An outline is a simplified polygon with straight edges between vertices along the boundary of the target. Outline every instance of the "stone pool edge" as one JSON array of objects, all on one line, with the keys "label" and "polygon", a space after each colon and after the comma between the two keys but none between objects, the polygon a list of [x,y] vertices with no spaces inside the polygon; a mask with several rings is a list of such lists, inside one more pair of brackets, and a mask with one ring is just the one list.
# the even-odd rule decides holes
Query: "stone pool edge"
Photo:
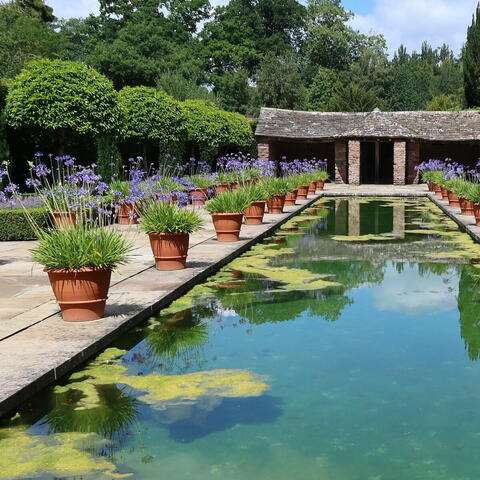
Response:
[{"label": "stone pool edge", "polygon": [[[80,337],[85,336],[77,345],[72,345],[72,351],[64,353],[64,358],[57,352],[53,352],[49,360],[45,358],[45,363],[50,365],[39,365],[34,361],[29,365],[17,364],[14,359],[10,358],[11,376],[0,378],[0,419],[12,412],[24,402],[69,373],[86,361],[97,354],[128,331],[186,293],[197,284],[203,281],[236,258],[244,253],[261,240],[270,235],[285,223],[321,199],[322,195],[317,194],[306,202],[281,215],[276,215],[271,224],[266,224],[261,232],[245,240],[233,250],[226,253],[203,268],[195,268],[185,281],[169,291],[159,291],[156,298],[144,307],[132,314],[120,314],[109,318],[109,322],[104,322],[105,330],[99,333],[96,339],[83,335],[90,325],[76,325]],[[49,322],[56,326],[58,331],[73,326],[62,321],[59,313],[47,317],[31,327],[41,329]],[[23,333],[27,336],[26,340],[19,340],[17,347],[20,352],[32,341],[28,339],[29,328],[17,333],[20,337]],[[14,344],[16,334],[4,340]],[[13,381],[13,388],[8,388],[6,392],[4,386],[10,386]],[[145,271],[135,275],[138,279]],[[101,320],[94,323],[100,326]],[[0,352],[0,362],[2,359],[2,352]],[[39,369],[35,372],[35,365]],[[189,273],[188,269],[182,272]],[[146,272],[152,271],[153,267]]]}]

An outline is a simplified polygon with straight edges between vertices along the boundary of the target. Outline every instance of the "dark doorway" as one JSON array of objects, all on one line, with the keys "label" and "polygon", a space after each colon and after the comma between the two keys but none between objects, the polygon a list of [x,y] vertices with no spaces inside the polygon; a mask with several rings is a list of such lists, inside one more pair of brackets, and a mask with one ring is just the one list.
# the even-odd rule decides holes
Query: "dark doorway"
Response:
[{"label": "dark doorway", "polygon": [[360,162],[361,184],[393,184],[393,159],[394,155],[392,142],[361,142],[361,158]]}]

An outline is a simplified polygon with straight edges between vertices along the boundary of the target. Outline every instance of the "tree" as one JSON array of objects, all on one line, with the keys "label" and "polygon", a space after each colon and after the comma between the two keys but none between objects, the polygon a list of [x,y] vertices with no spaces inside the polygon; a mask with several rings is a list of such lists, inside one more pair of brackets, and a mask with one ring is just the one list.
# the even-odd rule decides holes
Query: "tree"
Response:
[{"label": "tree", "polygon": [[176,71],[167,71],[160,76],[157,82],[157,88],[164,91],[169,95],[179,101],[184,101],[188,99],[196,99],[209,101],[216,104],[216,97],[213,92],[202,86],[196,85],[198,84],[191,79],[185,78],[182,74]]},{"label": "tree", "polygon": [[456,96],[443,94],[434,97],[428,102],[426,106],[426,110],[431,111],[459,111],[462,107],[459,101],[454,97]]},{"label": "tree", "polygon": [[144,160],[147,161],[148,147],[155,143],[165,146],[180,141],[186,133],[183,110],[180,104],[164,92],[148,87],[126,87],[119,92],[119,103],[122,115],[122,134],[123,138],[142,144]]},{"label": "tree", "polygon": [[247,112],[250,96],[250,91],[248,73],[245,69],[241,69],[231,72],[226,72],[221,75],[212,75],[212,82],[214,85],[214,91],[218,100],[219,105],[226,110],[230,111],[234,111],[245,114]]},{"label": "tree", "polygon": [[52,22],[56,19],[53,13],[53,9],[49,6],[45,4],[44,0],[15,0],[18,5],[23,9],[33,13],[41,20],[44,22]]},{"label": "tree", "polygon": [[384,109],[384,102],[376,95],[374,91],[364,89],[363,87],[353,84],[349,84],[338,91],[333,97],[330,102],[331,111],[344,112],[370,112],[377,108]]},{"label": "tree", "polygon": [[367,45],[369,37],[362,35],[350,27],[348,23],[354,16],[352,12],[345,10],[341,4],[341,0],[308,0],[307,9],[307,28],[306,51],[310,60],[313,64],[333,69],[342,70],[348,69],[351,63],[360,56],[362,49]]},{"label": "tree", "polygon": [[480,106],[480,4],[477,6],[476,13],[473,17],[472,23],[468,30],[466,43],[463,52],[463,63],[464,79],[465,97],[467,105],[469,108]]},{"label": "tree", "polygon": [[12,78],[19,73],[27,60],[44,57],[51,58],[62,56],[66,45],[66,39],[60,34],[55,31],[53,26],[42,21],[37,15],[13,2],[0,4],[0,76],[6,78]]},{"label": "tree", "polygon": [[318,111],[332,111],[331,102],[333,97],[340,91],[341,91],[346,80],[345,76],[340,72],[322,67],[319,68],[311,86],[308,91],[308,98],[307,105],[309,110]]},{"label": "tree", "polygon": [[299,59],[293,55],[279,56],[269,56],[265,57],[260,66],[256,79],[255,104],[258,107],[268,107],[290,109],[304,109],[306,93],[302,76]]},{"label": "tree", "polygon": [[7,96],[6,105],[6,119],[9,127],[39,129],[55,133],[58,138],[58,154],[63,154],[68,133],[97,136],[116,132],[119,124],[118,96],[109,80],[91,68],[81,63],[56,60],[37,60],[29,63],[14,80]]}]

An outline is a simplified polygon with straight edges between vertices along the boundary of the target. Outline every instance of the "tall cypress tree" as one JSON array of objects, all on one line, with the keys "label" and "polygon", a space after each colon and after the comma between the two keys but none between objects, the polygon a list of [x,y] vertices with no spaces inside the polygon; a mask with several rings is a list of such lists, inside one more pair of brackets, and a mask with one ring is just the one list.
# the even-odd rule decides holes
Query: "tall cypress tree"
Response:
[{"label": "tall cypress tree", "polygon": [[465,95],[466,101],[468,107],[476,107],[480,106],[480,2],[477,6],[476,14],[473,16],[472,25],[468,28],[467,39],[463,54]]}]

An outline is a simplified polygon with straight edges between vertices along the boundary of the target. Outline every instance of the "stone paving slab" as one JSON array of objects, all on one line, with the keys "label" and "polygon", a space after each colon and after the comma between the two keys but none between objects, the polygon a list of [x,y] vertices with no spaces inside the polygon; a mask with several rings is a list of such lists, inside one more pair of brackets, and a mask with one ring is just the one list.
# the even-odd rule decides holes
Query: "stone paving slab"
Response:
[{"label": "stone paving slab", "polygon": [[[113,278],[107,310],[107,318],[94,322],[75,324],[64,322],[61,318],[58,307],[54,301],[47,298],[51,293],[42,289],[48,282],[45,274],[40,287],[42,291],[38,296],[37,305],[13,317],[0,319],[0,417],[11,411],[22,402],[44,387],[52,383],[104,348],[137,323],[146,319],[213,273],[249,248],[261,238],[271,233],[280,225],[317,200],[318,195],[296,207],[287,207],[285,215],[266,215],[266,224],[259,226],[243,226],[240,243],[220,243],[216,241],[211,220],[200,234],[192,236],[187,269],[175,272],[159,272],[152,266],[153,260],[146,236],[132,232],[137,249],[131,264],[121,269]],[[22,259],[28,251],[28,247],[22,243],[19,247]]]}]

